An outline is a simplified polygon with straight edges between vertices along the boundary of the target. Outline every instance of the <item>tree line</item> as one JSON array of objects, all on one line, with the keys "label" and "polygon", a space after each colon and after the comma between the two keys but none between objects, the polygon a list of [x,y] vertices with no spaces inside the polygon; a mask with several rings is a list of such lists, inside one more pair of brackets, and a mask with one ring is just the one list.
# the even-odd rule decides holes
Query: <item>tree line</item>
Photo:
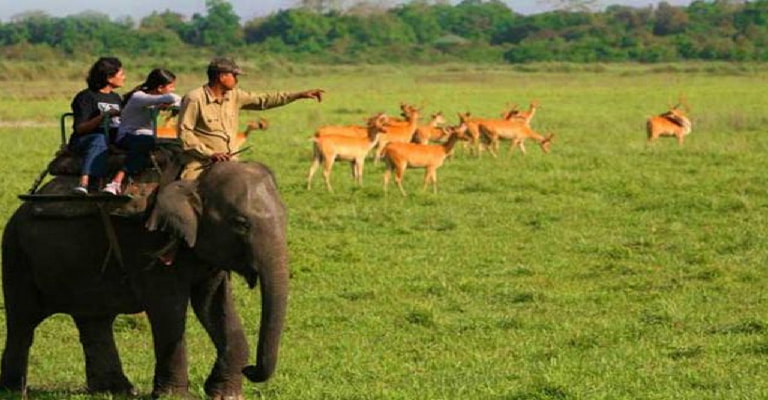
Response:
[{"label": "tree line", "polygon": [[246,21],[236,15],[231,4],[224,0],[206,0],[206,15],[195,14],[190,18],[172,11],[155,12],[137,22],[129,18],[113,20],[106,14],[91,12],[59,18],[51,17],[41,12],[31,12],[16,16],[7,23],[0,23],[0,50],[28,46],[43,46],[65,54],[125,54],[164,57],[187,54],[201,49],[223,54],[255,53],[270,54],[292,60],[335,63],[424,63],[450,61],[500,63],[518,63],[548,61],[577,62],[665,62],[689,60],[768,61],[768,0],[697,0],[685,7],[673,6],[664,1],[642,8],[613,5],[599,11],[576,7],[563,7],[554,11],[530,15],[517,14],[499,0],[465,0],[453,5],[446,1],[415,0],[393,7],[383,7],[374,2],[360,2],[343,9],[333,6],[333,1],[302,1],[296,7]]}]

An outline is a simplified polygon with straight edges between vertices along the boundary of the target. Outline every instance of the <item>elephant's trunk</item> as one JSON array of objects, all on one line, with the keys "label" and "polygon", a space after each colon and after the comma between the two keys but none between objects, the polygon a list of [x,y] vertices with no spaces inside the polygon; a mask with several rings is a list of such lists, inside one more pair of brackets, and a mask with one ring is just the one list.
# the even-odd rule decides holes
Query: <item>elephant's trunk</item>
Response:
[{"label": "elephant's trunk", "polygon": [[255,258],[261,261],[259,270],[260,286],[262,301],[261,321],[260,326],[255,366],[248,366],[243,369],[243,373],[251,382],[263,382],[270,378],[276,367],[281,334],[287,310],[288,284],[289,276],[287,258],[287,249],[283,248],[265,257],[263,256]]}]

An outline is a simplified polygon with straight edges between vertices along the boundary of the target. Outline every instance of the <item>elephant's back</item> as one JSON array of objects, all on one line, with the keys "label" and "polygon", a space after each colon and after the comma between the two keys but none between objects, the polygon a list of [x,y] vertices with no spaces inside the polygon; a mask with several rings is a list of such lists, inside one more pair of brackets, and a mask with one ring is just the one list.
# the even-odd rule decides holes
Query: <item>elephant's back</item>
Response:
[{"label": "elephant's back", "polygon": [[117,246],[110,244],[102,220],[97,217],[63,218],[36,218],[28,205],[22,205],[10,220],[3,237],[3,280],[10,284],[15,279],[24,284],[32,285],[49,311],[73,314],[134,313],[140,311],[139,302],[130,282],[130,272],[141,269],[141,257],[146,257],[143,241],[135,242],[129,238],[142,234],[139,224],[114,219],[113,228],[119,237]]}]

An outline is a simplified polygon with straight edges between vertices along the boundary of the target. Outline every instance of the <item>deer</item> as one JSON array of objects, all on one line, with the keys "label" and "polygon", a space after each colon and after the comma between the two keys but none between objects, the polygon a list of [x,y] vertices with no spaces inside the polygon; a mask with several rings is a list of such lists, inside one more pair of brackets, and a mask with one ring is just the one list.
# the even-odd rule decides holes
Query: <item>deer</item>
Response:
[{"label": "deer", "polygon": [[319,128],[315,131],[314,136],[317,137],[332,135],[337,136],[344,136],[365,138],[368,134],[368,130],[367,126],[363,125],[327,125]]},{"label": "deer", "polygon": [[375,158],[375,162],[380,159],[383,153],[385,146],[389,143],[407,143],[412,142],[415,133],[418,126],[419,110],[414,107],[409,107],[406,113],[407,113],[408,125],[402,126],[395,125],[395,126],[387,124],[384,129],[384,133],[381,137],[378,144]]},{"label": "deer", "polygon": [[421,144],[427,144],[431,141],[439,141],[445,137],[446,137],[446,131],[440,126],[446,122],[442,112],[437,113],[432,115],[430,121],[425,125],[418,125],[414,136],[414,141]]},{"label": "deer", "polygon": [[689,118],[681,108],[681,103],[669,108],[667,112],[648,118],[646,123],[647,139],[649,145],[661,136],[676,136],[679,146],[683,145],[684,137],[691,133],[692,128],[692,124]]},{"label": "deer", "polygon": [[341,135],[326,135],[313,137],[313,160],[308,173],[307,182],[307,190],[311,189],[311,179],[322,161],[323,165],[323,174],[328,192],[334,192],[330,180],[330,176],[333,165],[337,159],[351,162],[353,178],[358,185],[362,186],[362,179],[364,163],[367,153],[376,146],[382,133],[387,119],[386,115],[382,113],[371,117],[367,124],[367,137],[353,137]]},{"label": "deer", "polygon": [[392,142],[386,145],[383,155],[386,165],[384,176],[384,190],[386,194],[392,171],[395,171],[395,180],[402,195],[407,196],[402,184],[404,173],[407,168],[425,168],[424,185],[422,190],[426,190],[431,181],[433,188],[433,192],[437,194],[437,178],[436,171],[444,162],[447,157],[452,151],[455,144],[458,140],[467,140],[466,132],[467,124],[462,124],[457,127],[448,127],[448,139],[444,144],[434,145],[414,143]]},{"label": "deer", "polygon": [[251,132],[257,130],[267,130],[269,125],[268,120],[262,117],[257,120],[248,122],[245,131],[239,132],[234,141],[233,149],[239,149],[246,141]]},{"label": "deer", "polygon": [[[314,135],[317,137],[327,135],[339,135],[365,138],[368,134],[367,126],[363,125],[328,125],[326,126],[322,126],[316,130]],[[392,117],[387,117],[386,126],[408,126],[411,122],[407,120],[396,119]],[[402,111],[402,115],[406,116],[415,108],[405,103],[401,103],[400,107]],[[368,121],[369,117],[363,120]]]},{"label": "deer", "polygon": [[418,107],[401,102],[399,108],[400,106],[401,114],[402,118],[390,117],[387,122],[387,126],[406,126],[410,124],[409,116],[412,110],[416,109]]},{"label": "deer", "polygon": [[546,137],[541,135],[535,131],[522,120],[496,120],[494,121],[484,121],[479,124],[479,129],[484,139],[488,144],[488,151],[496,158],[498,154],[499,142],[502,139],[511,140],[510,153],[516,145],[524,156],[527,153],[524,145],[525,140],[530,138],[538,142],[543,152],[547,154],[550,150],[551,144],[554,134],[550,134]]},{"label": "deer", "polygon": [[502,119],[509,120],[517,119],[523,121],[526,125],[530,126],[530,122],[534,116],[539,105],[538,100],[533,100],[529,105],[529,109],[526,111],[522,111],[518,110],[516,105],[512,108],[502,114]]},{"label": "deer", "polygon": [[[250,133],[255,130],[267,130],[269,125],[268,120],[260,116],[257,120],[248,122],[246,126],[246,130],[238,133],[234,140],[234,144],[233,148],[237,149],[241,147],[245,142]],[[163,119],[163,124],[157,127],[156,130],[157,137],[161,139],[177,139],[177,123],[175,114],[168,114]]]},{"label": "deer", "polygon": [[[469,143],[471,151],[478,157],[481,155],[481,134],[479,128],[479,124],[488,121],[506,121],[515,119],[517,115],[524,113],[518,110],[517,105],[513,105],[502,113],[502,119],[485,118],[472,116],[470,112],[458,113],[459,122],[468,126]],[[536,106],[533,106],[533,108],[529,110],[526,120],[529,121],[534,115]]]}]

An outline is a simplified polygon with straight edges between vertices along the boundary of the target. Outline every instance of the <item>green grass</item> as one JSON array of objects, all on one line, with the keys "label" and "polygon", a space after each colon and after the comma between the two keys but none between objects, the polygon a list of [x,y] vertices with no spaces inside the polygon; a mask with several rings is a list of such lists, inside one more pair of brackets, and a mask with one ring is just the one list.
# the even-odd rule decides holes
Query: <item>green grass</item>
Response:
[{"label": "green grass", "polygon": [[[274,169],[290,213],[291,301],[277,374],[268,384],[246,385],[248,399],[751,399],[768,397],[768,386],[760,374],[768,365],[768,333],[766,275],[768,124],[764,110],[764,88],[768,70],[757,66],[601,66],[593,68],[534,66],[529,69],[453,66],[428,67],[337,67],[294,76],[248,74],[241,85],[248,90],[326,88],[327,98],[321,105],[303,102],[262,113],[271,123],[269,131],[253,133],[249,140],[253,148],[244,158],[263,161]],[[534,98],[542,104],[532,124],[536,130],[557,134],[550,155],[529,142],[527,157],[503,149],[499,158],[471,158],[462,150],[438,171],[439,193],[421,192],[422,170],[406,171],[406,199],[393,186],[386,197],[381,189],[383,166],[367,164],[363,188],[354,187],[347,164],[338,164],[332,175],[335,192],[327,194],[317,173],[312,192],[305,191],[312,130],[323,123],[355,123],[377,111],[396,112],[400,101],[423,105],[426,113],[443,111],[454,124],[458,111],[496,117],[509,102],[525,105]],[[58,144],[57,113],[65,110],[78,82],[37,84],[25,91],[23,83],[5,82],[14,97],[0,99],[0,148],[4,149],[0,225],[4,223]],[[85,399],[82,355],[70,317],[56,315],[38,329],[30,363],[31,396],[38,399]],[[121,317],[115,327],[126,372],[145,395],[151,390],[153,359],[148,324],[142,316]],[[693,131],[682,148],[672,138],[645,146],[644,119],[675,102],[682,92],[692,107]],[[190,320],[189,333],[192,388],[199,394],[213,358],[213,348],[197,322]],[[238,279],[237,297],[251,340],[255,335],[259,298]],[[201,75],[180,77],[180,93],[202,82]],[[35,121],[39,125],[15,128],[19,121]],[[242,125],[255,114],[243,113]]]}]

